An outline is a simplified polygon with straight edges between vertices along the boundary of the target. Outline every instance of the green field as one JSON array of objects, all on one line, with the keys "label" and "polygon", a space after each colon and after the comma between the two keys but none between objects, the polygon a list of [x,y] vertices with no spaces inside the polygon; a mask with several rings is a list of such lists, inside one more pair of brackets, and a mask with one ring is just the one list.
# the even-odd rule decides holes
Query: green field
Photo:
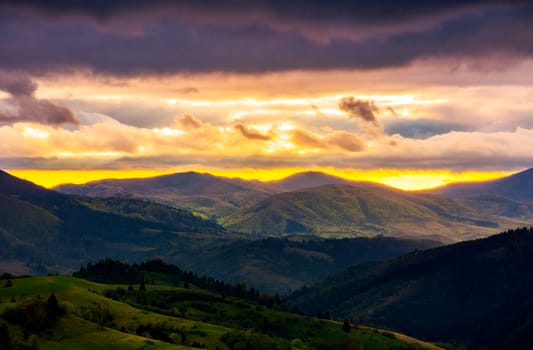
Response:
[{"label": "green field", "polygon": [[[193,287],[189,289],[160,285],[147,285],[145,292],[139,292],[139,285],[133,285],[133,290],[127,291],[128,285],[118,285],[100,284],[77,278],[64,276],[48,276],[12,279],[12,286],[0,288],[0,315],[0,324],[7,324],[13,343],[20,345],[37,342],[39,349],[174,349],[194,347],[213,349],[377,349],[396,349],[429,348],[416,340],[406,340],[394,335],[365,327],[352,327],[351,332],[343,332],[341,323],[335,321],[321,320],[264,307],[242,299],[227,297]],[[26,326],[6,321],[4,315],[6,310],[19,306],[27,309],[32,301],[46,301],[53,292],[60,303],[67,313],[52,323],[47,323],[44,329],[34,335],[24,330]],[[99,322],[94,315],[98,305],[103,299],[107,304],[110,317],[104,322]],[[117,293],[123,295],[117,299]],[[114,300],[104,295],[113,296]],[[7,282],[0,281],[2,286]]]}]

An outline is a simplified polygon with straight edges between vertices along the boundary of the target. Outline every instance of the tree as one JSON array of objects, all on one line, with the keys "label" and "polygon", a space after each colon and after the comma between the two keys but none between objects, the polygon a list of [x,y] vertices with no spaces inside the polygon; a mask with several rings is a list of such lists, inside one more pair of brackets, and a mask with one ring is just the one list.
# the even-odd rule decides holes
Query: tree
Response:
[{"label": "tree", "polygon": [[96,318],[98,323],[103,327],[110,317],[109,308],[109,303],[105,300],[100,300],[100,301],[97,306],[96,311]]},{"label": "tree", "polygon": [[12,287],[13,284],[12,283],[11,279],[8,279],[5,284],[5,287],[8,288]]},{"label": "tree", "polygon": [[182,288],[189,289],[190,288],[188,280],[185,280],[184,285],[184,287]]},{"label": "tree", "polygon": [[46,306],[47,318],[50,320],[55,320],[60,314],[60,309],[58,301],[54,293],[52,293],[47,300]]},{"label": "tree", "polygon": [[9,329],[6,324],[3,324],[0,328],[0,349],[11,350],[12,348],[11,338],[10,334]]},{"label": "tree", "polygon": [[139,290],[142,292],[144,292],[146,291],[145,280],[144,271],[141,271],[140,276],[140,286]]},{"label": "tree", "polygon": [[355,316],[352,316],[350,322],[353,328],[357,329],[359,324],[359,320],[357,316],[353,315]]},{"label": "tree", "polygon": [[343,323],[342,330],[345,332],[350,332],[351,328],[350,324],[348,319],[345,318]]},{"label": "tree", "polygon": [[31,350],[38,350],[40,349],[38,341],[38,339],[37,335],[34,334],[29,337],[28,341]]}]

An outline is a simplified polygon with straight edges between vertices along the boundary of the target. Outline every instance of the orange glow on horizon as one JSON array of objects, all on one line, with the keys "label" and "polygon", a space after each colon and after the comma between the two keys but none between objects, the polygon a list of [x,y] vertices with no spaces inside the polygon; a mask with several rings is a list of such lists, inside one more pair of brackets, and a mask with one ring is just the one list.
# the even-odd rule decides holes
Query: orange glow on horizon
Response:
[{"label": "orange glow on horizon", "polygon": [[307,169],[299,168],[286,168],[260,169],[254,168],[232,169],[153,169],[101,170],[97,169],[83,170],[55,170],[33,169],[15,169],[7,171],[12,175],[22,178],[47,188],[51,188],[64,183],[81,184],[98,180],[109,179],[143,178],[164,175],[191,170],[204,173],[231,178],[239,178],[247,180],[272,181],[281,179],[300,172],[311,171],[317,171],[355,181],[362,181],[373,182],[408,191],[430,189],[457,182],[475,182],[491,180],[510,175],[513,172],[497,171],[472,171],[456,172],[444,169],[423,170],[417,169],[352,169],[318,168]]}]

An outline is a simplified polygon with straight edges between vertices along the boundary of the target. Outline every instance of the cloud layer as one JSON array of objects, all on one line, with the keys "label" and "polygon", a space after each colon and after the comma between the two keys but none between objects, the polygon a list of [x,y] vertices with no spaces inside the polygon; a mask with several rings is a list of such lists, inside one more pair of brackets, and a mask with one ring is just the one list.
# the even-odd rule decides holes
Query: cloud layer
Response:
[{"label": "cloud layer", "polygon": [[224,71],[229,72],[266,72],[302,69],[315,70],[338,68],[351,69],[370,69],[403,66],[420,59],[439,58],[474,60],[480,57],[493,56],[497,65],[508,64],[509,60],[532,57],[533,45],[529,34],[533,29],[533,6],[527,1],[491,1],[389,2],[344,1],[326,2],[316,1],[234,1],[212,2],[182,1],[178,2],[164,1],[137,2],[117,1],[66,2],[62,1],[19,1],[1,5],[0,34],[4,38],[0,44],[0,67],[39,73],[82,68],[105,74],[121,75]]}]

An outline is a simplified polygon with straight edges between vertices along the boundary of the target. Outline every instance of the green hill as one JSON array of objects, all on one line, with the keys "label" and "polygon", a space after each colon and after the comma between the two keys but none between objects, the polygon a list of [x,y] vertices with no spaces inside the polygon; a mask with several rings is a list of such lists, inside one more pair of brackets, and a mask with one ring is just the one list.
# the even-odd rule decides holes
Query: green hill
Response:
[{"label": "green hill", "polygon": [[458,340],[476,346],[488,345],[490,349],[521,349],[532,348],[533,316],[533,301],[531,294],[533,283],[533,228],[514,230],[491,237],[413,253],[383,262],[355,266],[334,275],[313,287],[296,292],[290,299],[306,312],[313,314],[320,310],[329,310],[335,315],[345,317],[356,316],[363,322],[399,330],[415,336],[436,341]]},{"label": "green hill", "polygon": [[[131,285],[103,284],[72,277],[52,276],[10,279],[11,287],[0,288],[0,329],[3,343],[9,343],[18,348],[25,346],[43,349],[168,349],[202,348],[226,350],[243,349],[346,349],[380,348],[395,349],[439,349],[433,345],[392,333],[369,328],[352,326],[349,332],[343,331],[342,324],[334,321],[321,320],[287,312],[278,298],[254,295],[257,301],[226,294],[220,294],[193,284],[185,285],[179,275],[145,272],[146,280],[154,279],[157,284],[146,283],[144,289],[138,284]],[[53,293],[58,302],[50,302]],[[216,285],[215,280],[203,279]]]},{"label": "green hill", "polygon": [[499,218],[494,222],[492,218],[480,215],[462,202],[437,195],[404,192],[382,187],[338,185],[327,185],[304,190],[278,194],[222,219],[220,223],[229,229],[242,232],[278,235],[304,233],[328,237],[385,235],[399,237],[426,237],[444,241],[458,241],[492,234],[501,229],[500,225],[516,224],[510,219]]}]

